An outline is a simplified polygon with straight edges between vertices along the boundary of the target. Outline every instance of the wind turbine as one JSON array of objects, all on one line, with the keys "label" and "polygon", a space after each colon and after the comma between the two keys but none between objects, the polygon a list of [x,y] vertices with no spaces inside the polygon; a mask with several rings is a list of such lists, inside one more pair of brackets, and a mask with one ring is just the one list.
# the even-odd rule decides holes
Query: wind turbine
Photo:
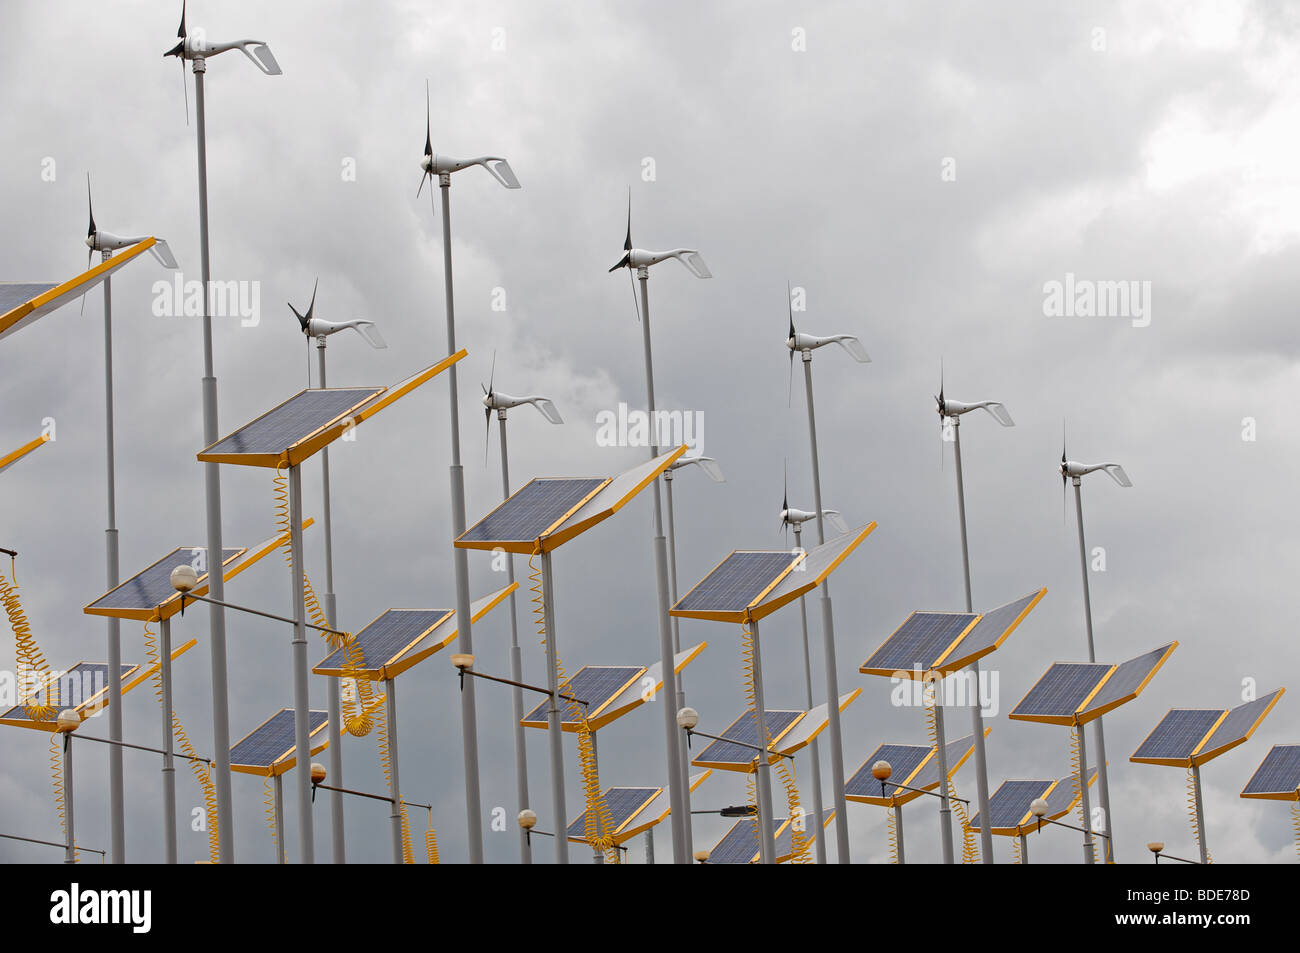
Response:
[{"label": "wind turbine", "polygon": [[[512,696],[517,793],[520,810],[528,809],[529,800],[525,731],[522,724],[525,714],[522,689],[522,656],[518,638],[516,597],[513,587],[510,596],[510,620],[511,632],[510,665],[511,679],[516,683],[512,689]],[[482,398],[485,409],[485,421],[489,437],[492,412],[496,411],[499,422],[503,501],[511,496],[509,473],[506,424],[508,409],[531,403],[552,424],[562,424],[563,420],[551,400],[541,396],[515,397],[494,390],[495,354],[489,381]],[[528,830],[520,828],[521,862],[528,865],[532,862],[531,847]],[[506,561],[509,584],[515,582],[513,556],[507,552]]]},{"label": "wind turbine", "polygon": [[[801,534],[802,524],[816,517],[816,513],[790,507],[788,500],[788,477],[783,487],[783,498],[781,512],[781,527],[793,529],[796,550],[802,550]],[[812,780],[813,812],[816,824],[815,830],[824,831],[819,744],[815,737],[809,744]],[[809,711],[814,707],[811,662],[809,649],[807,615],[805,598],[802,594],[799,599],[802,631],[802,644],[805,672],[806,706]],[[830,521],[836,532],[842,534],[848,532],[848,527],[838,510],[822,510],[823,517]],[[824,836],[815,838],[816,863],[823,864],[827,863]]]},{"label": "wind turbine", "polygon": [[[1084,608],[1089,662],[1095,662],[1095,655],[1087,555],[1084,532],[1081,498],[1081,479],[1083,475],[1103,470],[1121,487],[1132,487],[1132,481],[1119,463],[1084,464],[1067,458],[1064,438],[1059,469],[1062,480],[1063,499],[1067,477],[1074,486],[1080,557],[1083,582]],[[1099,797],[1105,825],[1105,863],[1114,863],[1112,814],[1110,805],[1107,764],[1102,718],[1098,717],[1095,722],[1096,757],[1098,774]],[[1091,828],[1092,820],[1088,817],[1087,824]]]},{"label": "wind turbine", "polygon": [[[112,328],[111,274],[103,280],[103,301],[107,518],[106,539],[107,583],[110,590],[120,583],[119,543],[116,519],[115,470],[115,439]],[[122,749],[123,729],[120,679],[109,679],[109,737],[112,742],[109,752],[109,779],[111,834],[111,863],[125,863],[124,786]],[[89,172],[87,186],[89,226],[85,240],[88,250],[88,271],[94,252],[99,251],[104,262],[109,261],[113,252],[147,240],[152,236],[125,237],[100,229],[95,222]],[[111,617],[108,621],[108,663],[110,672],[120,670],[121,658],[120,620]],[[179,266],[165,241],[155,238],[149,250],[165,268],[175,269]],[[83,295],[82,308],[84,313],[85,299]]]},{"label": "wind turbine", "polygon": [[[288,304],[308,342],[315,337],[317,348],[319,388],[327,388],[326,359],[326,345],[329,336],[347,328],[355,329],[374,349],[386,348],[387,344],[372,321],[361,319],[338,322],[329,321],[314,317],[317,281],[306,313],[300,313],[292,304]],[[325,577],[324,610],[329,628],[338,628],[336,597],[334,590],[329,452],[326,446],[321,452],[322,462],[323,518],[325,557]],[[334,778],[334,787],[343,787],[341,690],[340,679],[330,677],[327,681],[327,712],[330,743],[330,776]],[[333,858],[336,863],[346,863],[343,793],[336,790],[330,794]],[[311,386],[309,365],[307,387]]]},{"label": "wind turbine", "polygon": [[[941,436],[946,439],[946,428],[950,425],[954,447],[965,601],[966,612],[973,612],[972,596],[959,425],[962,416],[978,409],[984,410],[1004,427],[1014,426],[1014,422],[1003,404],[992,400],[965,402],[947,399],[944,392],[942,368],[940,393],[935,396],[937,411],[941,418]],[[982,711],[978,694],[979,666],[978,661],[971,663],[970,670],[974,675],[977,692],[975,702],[971,709],[974,732],[978,804],[981,818],[989,818],[989,785]],[[980,828],[982,861],[988,865],[994,862],[991,825],[986,823]]]},{"label": "wind turbine", "polygon": [[[660,252],[647,251],[634,246],[631,234],[631,198],[629,189],[627,228],[623,256],[609,269],[610,273],[625,267],[640,283],[640,315],[642,326],[648,415],[654,435],[650,452],[651,460],[659,455],[648,294],[649,267],[673,257],[699,279],[712,278],[711,273],[697,250],[681,248]],[[690,864],[692,851],[687,798],[689,779],[684,768],[675,710],[667,705],[663,705],[668,772],[672,831],[675,863]],[[663,690],[668,698],[678,698],[677,677],[674,669],[672,627],[670,622],[669,579],[660,485],[655,481],[653,488],[654,542],[661,662],[664,680]]]},{"label": "wind turbine", "polygon": [[[824,580],[821,587],[821,604],[826,688],[828,704],[833,796],[837,819],[836,830],[838,863],[850,863],[840,712],[836,702],[839,697],[836,669],[833,616],[828,582]],[[793,321],[792,298],[788,287],[789,327],[785,346],[789,349],[791,378],[795,351],[799,352],[803,361],[810,441],[818,545],[825,544],[824,522],[812,376],[812,355],[814,350],[833,343],[844,349],[859,363],[868,363],[870,358],[857,336],[845,334],[818,336],[798,331]]]},{"label": "wind turbine", "polygon": [[[421,160],[422,176],[417,193],[418,198],[424,184],[437,175],[441,192],[446,325],[449,353],[456,353],[449,193],[452,174],[475,165],[481,166],[507,189],[520,189],[520,184],[505,158],[490,156],[462,159],[434,153],[431,138],[431,120],[428,86],[426,81],[426,146]],[[483,863],[482,815],[478,765],[476,712],[474,679],[470,679],[461,694],[469,859],[471,863]],[[461,460],[457,372],[453,363],[449,376],[451,455],[450,474],[453,541],[466,531],[464,478]],[[467,551],[453,547],[459,653],[473,656]]]},{"label": "wind turbine", "polygon": [[[676,470],[689,466],[697,466],[715,483],[726,482],[721,469],[715,459],[697,452],[680,458],[664,472],[667,512],[667,541],[669,565],[670,604],[675,604],[678,598],[678,588],[675,520],[673,494],[673,481]],[[688,782],[683,788],[683,796],[686,801],[686,817],[690,818],[689,805],[691,789],[689,785],[690,769],[688,751],[678,742],[677,751],[680,772]],[[679,619],[675,616],[671,618],[673,649],[675,656],[681,652],[680,629]],[[676,712],[686,707],[683,673],[677,672],[677,697]],[[685,825],[685,836],[688,856],[694,855],[692,826],[688,820]]]},{"label": "wind turbine", "polygon": [[[201,30],[191,37],[186,26],[186,5],[184,1],[178,34],[179,42],[163,55],[177,57],[184,78],[184,61],[191,61],[196,93],[200,253],[203,302],[204,378],[202,382],[204,446],[210,446],[219,439],[217,397],[208,291],[210,284],[205,94],[206,59],[236,48],[242,52],[266,75],[278,75],[282,72],[268,46],[260,40],[241,40],[224,43],[208,43]],[[218,605],[209,606],[213,695],[214,769],[217,797],[221,863],[234,863],[233,811],[229,759],[230,746],[224,609]],[[219,464],[211,461],[204,466],[208,553],[223,553],[222,538]],[[213,576],[210,594],[218,603],[224,601],[224,580],[218,572]],[[186,108],[188,120],[187,86]]]}]

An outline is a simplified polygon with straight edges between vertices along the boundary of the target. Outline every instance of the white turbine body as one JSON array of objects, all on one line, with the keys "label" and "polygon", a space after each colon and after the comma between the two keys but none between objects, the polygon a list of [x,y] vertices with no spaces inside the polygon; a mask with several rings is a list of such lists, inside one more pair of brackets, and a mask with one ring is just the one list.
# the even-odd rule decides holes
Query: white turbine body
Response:
[{"label": "white turbine body", "polygon": [[532,404],[551,424],[563,424],[562,418],[552,401],[548,398],[538,395],[533,395],[517,397],[493,390],[483,395],[480,400],[489,411],[495,410],[499,411],[511,409],[526,404]]},{"label": "white turbine body", "polygon": [[685,455],[670,465],[669,470],[675,470],[692,465],[698,465],[713,482],[721,483],[725,481],[721,468],[714,458],[699,454],[694,455]]},{"label": "white turbine body", "polygon": [[1133,487],[1131,480],[1120,464],[1114,463],[1105,463],[1089,464],[1068,460],[1061,465],[1061,475],[1076,478],[1097,471],[1105,471],[1120,487]]},{"label": "white turbine body", "polygon": [[373,321],[362,319],[355,319],[344,321],[330,321],[317,318],[313,315],[317,288],[314,284],[312,299],[306,314],[300,313],[290,302],[288,305],[297,318],[304,335],[319,341],[344,329],[354,329],[375,349],[383,349],[387,347],[387,343]]},{"label": "white turbine body", "polygon": [[420,164],[422,169],[430,175],[450,174],[474,166],[482,166],[503,186],[510,189],[517,189],[522,187],[505,158],[493,156],[485,156],[463,159],[446,155],[426,153],[422,158]]},{"label": "white turbine body", "polygon": [[202,28],[198,28],[193,36],[185,35],[180,43],[165,55],[175,55],[186,60],[206,59],[228,51],[237,49],[244,53],[265,75],[281,75],[282,71],[265,41],[245,39],[221,43],[210,43],[206,41]]},{"label": "white turbine body", "polygon": [[675,258],[694,275],[698,278],[705,279],[711,278],[712,274],[698,250],[682,248],[659,252],[633,248],[627,254],[623,262],[614,268],[625,266],[635,269],[651,266],[669,259]]},{"label": "white turbine body", "polygon": [[1008,427],[1014,426],[1014,422],[1005,407],[1001,402],[990,400],[971,402],[965,402],[948,399],[942,399],[941,406],[938,412],[944,417],[954,417],[963,415],[977,409],[983,409],[996,419],[1002,426]]},{"label": "white turbine body", "polygon": [[871,360],[860,339],[853,335],[841,334],[821,336],[796,331],[787,338],[786,345],[792,352],[808,352],[832,343],[837,344],[852,356],[858,363],[867,363]]},{"label": "white turbine body", "polygon": [[[789,506],[781,511],[782,524],[801,525],[806,522],[815,519],[817,515],[815,511],[806,511]],[[830,509],[822,509],[822,516],[839,534],[848,532],[847,524],[838,510]]]}]

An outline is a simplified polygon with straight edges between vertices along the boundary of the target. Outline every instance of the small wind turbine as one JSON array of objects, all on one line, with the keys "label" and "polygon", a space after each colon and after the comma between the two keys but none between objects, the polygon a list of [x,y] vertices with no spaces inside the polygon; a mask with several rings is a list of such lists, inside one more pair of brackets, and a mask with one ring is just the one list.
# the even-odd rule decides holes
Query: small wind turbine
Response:
[{"label": "small wind turbine", "polygon": [[[107,514],[106,542],[108,588],[112,589],[120,583],[118,532],[116,520],[115,467],[115,436],[112,335],[112,296],[110,275],[103,280],[103,300]],[[109,679],[109,738],[113,743],[109,751],[111,842],[111,863],[125,863],[124,792],[123,762],[121,745],[123,734],[120,679]],[[87,172],[88,228],[85,243],[88,248],[87,271],[95,251],[100,252],[102,261],[108,261],[114,252],[154,237],[150,252],[165,268],[176,269],[178,265],[166,242],[153,236],[121,236],[99,228],[95,222],[90,177]],[[109,618],[108,623],[108,671],[117,671],[121,661],[120,619]],[[85,298],[83,294],[81,306],[84,314]]]},{"label": "small wind turbine", "polygon": [[[836,813],[837,862],[844,864],[850,863],[840,712],[835,700],[839,698],[832,608],[828,584],[823,580],[821,602],[829,734],[834,802]],[[800,353],[804,367],[814,490],[815,513],[819,546],[825,543],[824,523],[812,377],[812,351],[832,343],[838,344],[859,363],[868,363],[870,358],[857,336],[845,334],[817,336],[797,331],[793,319],[793,299],[788,286],[787,297],[789,321],[788,335],[785,343],[790,353],[790,382],[796,350]]]},{"label": "small wind turbine", "polygon": [[[346,328],[353,328],[375,349],[387,348],[387,344],[372,321],[362,319],[334,322],[314,317],[314,310],[318,283],[317,279],[306,314],[300,313],[292,304],[288,304],[310,346],[311,339],[315,338],[317,346],[319,388],[327,388],[326,357],[327,337]],[[324,609],[328,625],[335,629],[338,624],[336,597],[334,588],[329,450],[327,446],[321,451],[322,465],[323,519],[325,558],[325,578]],[[329,678],[327,682],[327,713],[330,744],[330,776],[335,778],[334,787],[343,787],[341,686],[339,678]],[[335,862],[345,862],[343,793],[333,790],[330,795],[332,829],[335,840]],[[311,387],[309,362],[307,387]]]},{"label": "small wind turbine", "polygon": [[[783,485],[783,498],[781,512],[781,530],[793,529],[796,550],[802,550],[801,533],[803,524],[816,517],[816,513],[791,507],[788,501],[788,476]],[[815,830],[824,831],[821,785],[821,775],[819,743],[815,737],[809,744],[812,781],[813,812],[816,824]],[[809,647],[807,617],[805,597],[801,595],[799,599],[802,631],[802,642],[805,671],[806,706],[809,711],[814,707],[811,662]],[[848,532],[848,525],[837,510],[826,509],[821,512],[839,534]],[[815,842],[816,860],[818,864],[826,864],[826,851],[823,837],[816,837]]]},{"label": "small wind turbine", "polygon": [[[684,248],[655,252],[638,248],[633,244],[631,232],[631,197],[629,188],[626,236],[622,256],[609,272],[625,268],[640,281],[640,315],[642,326],[648,414],[654,434],[650,451],[651,460],[659,455],[648,293],[649,267],[674,257],[699,279],[712,278],[711,273],[697,250]],[[690,864],[692,855],[690,817],[687,808],[689,781],[674,709],[663,705],[671,813],[671,822],[675,863]],[[653,485],[654,540],[661,662],[664,680],[663,690],[669,698],[678,698],[677,677],[673,662],[673,642],[670,615],[669,576],[661,497],[658,481]]]},{"label": "small wind turbine", "polygon": [[[184,61],[192,63],[196,92],[200,256],[203,299],[204,374],[202,383],[204,446],[210,446],[218,440],[217,386],[214,368],[211,317],[207,292],[211,282],[209,248],[205,103],[204,82],[207,58],[235,49],[242,51],[265,75],[278,75],[282,72],[266,43],[255,40],[242,40],[225,43],[208,43],[201,30],[190,36],[186,20],[185,0],[177,36],[180,41],[162,55],[177,58],[184,76]],[[229,760],[230,746],[224,609],[219,605],[209,606],[213,693],[214,771],[217,796],[221,863],[234,863],[233,808]],[[210,462],[205,465],[207,552],[223,553],[221,524],[219,463]],[[213,576],[209,595],[218,602],[224,602],[224,580],[219,572]],[[336,862],[342,859],[343,845],[337,831],[334,846]],[[184,83],[188,124],[188,94]]]},{"label": "small wind turbine", "polygon": [[[973,612],[972,596],[959,425],[961,416],[978,409],[984,410],[1004,427],[1014,426],[1014,422],[1003,404],[992,400],[964,402],[946,398],[941,367],[941,388],[935,398],[941,421],[941,435],[946,437],[946,427],[950,425],[954,447],[965,600],[966,612]],[[978,804],[981,818],[989,818],[989,792],[985,737],[982,712],[977,692],[976,702],[971,709],[974,730]],[[994,862],[991,825],[986,823],[980,829],[982,862],[989,864]],[[979,667],[977,661],[969,666],[975,677],[975,685],[979,685]],[[941,698],[936,695],[936,705],[941,704]]]},{"label": "small wind turbine", "polygon": [[[1077,523],[1083,587],[1088,656],[1090,662],[1095,662],[1095,654],[1087,554],[1084,531],[1081,498],[1081,479],[1083,475],[1103,470],[1121,487],[1132,487],[1132,481],[1119,463],[1086,464],[1068,459],[1064,439],[1059,467],[1064,495],[1067,478],[1074,486]],[[1099,797],[1105,825],[1105,863],[1114,863],[1112,814],[1110,804],[1107,763],[1104,738],[1103,719],[1099,717],[1095,721]],[[1086,821],[1091,828],[1092,822],[1090,818]]]},{"label": "small wind turbine", "polygon": [[[426,80],[426,143],[421,162],[422,175],[417,199],[426,181],[437,175],[441,191],[443,252],[446,321],[448,354],[456,354],[452,256],[449,196],[452,174],[475,165],[483,166],[501,185],[509,189],[520,189],[520,184],[505,158],[484,156],[473,159],[458,159],[434,153],[432,146],[430,98]],[[461,692],[469,860],[473,863],[483,863],[482,816],[478,764],[476,711],[474,678]],[[451,449],[451,505],[454,540],[466,530],[464,479],[461,458],[457,368],[454,362],[448,372]],[[473,655],[467,551],[453,546],[458,640],[458,654]]]},{"label": "small wind turbine", "polygon": [[[511,631],[510,664],[511,679],[516,683],[512,689],[512,696],[517,793],[520,810],[528,809],[529,798],[525,730],[522,724],[525,714],[522,687],[522,653],[518,638],[516,593],[513,588],[510,594],[510,621]],[[506,424],[508,409],[531,403],[552,424],[562,424],[563,420],[551,399],[541,396],[515,397],[495,391],[494,381],[495,359],[494,354],[488,387],[482,387],[487,431],[489,437],[492,412],[496,411],[499,422],[503,501],[511,496],[509,473]],[[530,838],[526,829],[520,828],[521,862],[530,865],[532,861]],[[509,584],[515,582],[513,556],[507,552],[506,561]]]}]

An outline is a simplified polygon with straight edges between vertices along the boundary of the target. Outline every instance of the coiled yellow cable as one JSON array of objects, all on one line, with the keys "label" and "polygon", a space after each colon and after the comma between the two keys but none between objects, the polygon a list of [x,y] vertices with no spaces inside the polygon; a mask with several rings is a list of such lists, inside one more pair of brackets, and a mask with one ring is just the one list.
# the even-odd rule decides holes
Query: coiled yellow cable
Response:
[{"label": "coiled yellow cable", "polygon": [[[786,794],[788,816],[791,827],[792,856],[791,863],[802,864],[811,862],[809,851],[810,839],[806,831],[795,828],[796,819],[799,819],[799,827],[803,826],[802,813],[792,765],[788,763],[790,759],[776,756],[774,767]],[[753,634],[749,627],[742,625],[742,664],[746,700],[749,710],[757,712],[754,663],[755,650]],[[772,744],[772,736],[764,725],[766,737],[759,742],[766,748]],[[773,760],[769,752],[769,763]]]},{"label": "coiled yellow cable", "polygon": [[[1081,728],[1077,726],[1071,726],[1071,756],[1072,782],[1074,794],[1079,804],[1080,826],[1091,832],[1091,822],[1084,812],[1081,784],[1086,784],[1087,780],[1083,778],[1082,763],[1079,732]],[[1092,840],[1092,847],[1094,862],[1098,860],[1097,844],[1094,836]]]},{"label": "coiled yellow cable", "polygon": [[[64,734],[57,732],[50,732],[50,752],[49,759],[51,771],[55,803],[59,819],[60,830],[66,843],[67,831],[67,826],[65,796],[65,788],[62,767],[62,744],[64,740]],[[74,840],[74,862],[80,863],[80,853],[75,847]]]},{"label": "coiled yellow cable", "polygon": [[896,865],[899,863],[898,846],[898,841],[897,818],[893,808],[887,808],[887,820],[889,855],[889,862]]},{"label": "coiled yellow cable", "polygon": [[1296,842],[1295,846],[1298,855],[1300,855],[1300,800],[1296,800],[1292,806],[1292,816],[1293,830]]},{"label": "coiled yellow cable", "polygon": [[[593,734],[585,708],[572,699],[566,699],[564,703],[566,709],[565,720],[579,722],[578,745],[585,803],[584,834],[588,843],[603,855],[607,863],[616,864],[622,862],[613,835],[613,819],[600,786]],[[533,616],[544,649],[546,645],[546,628],[544,592],[541,569],[535,564],[536,556],[531,554],[528,563]],[[559,688],[562,693],[572,695],[571,683],[557,652],[552,662],[555,666]],[[557,827],[567,823],[566,819],[557,819]],[[558,829],[555,836],[565,836]]]},{"label": "coiled yellow cable", "polygon": [[432,865],[440,864],[436,834],[433,827],[431,809],[428,813],[428,827],[425,833],[425,840],[428,863]]},{"label": "coiled yellow cable", "polygon": [[[954,782],[949,778],[941,778],[940,785],[946,785],[950,808],[957,816],[961,824],[962,847],[962,864],[973,864],[979,862],[978,844],[973,830],[970,826],[970,819],[963,803],[957,799],[957,790]],[[935,709],[937,693],[940,689],[939,679],[927,677],[923,698],[928,734],[931,747],[937,752],[938,746],[937,714]]]},{"label": "coiled yellow cable", "polygon": [[35,688],[32,694],[27,694],[27,687],[38,685],[49,687],[50,679],[49,667],[41,651],[37,645],[28,620],[22,607],[16,580],[16,564],[11,556],[11,574],[13,581],[0,573],[0,597],[14,635],[17,664],[18,689],[23,695],[20,702],[24,707],[28,717],[36,721],[51,720],[56,714],[56,706],[47,691],[44,701],[34,702]]},{"label": "coiled yellow cable", "polygon": [[[1196,790],[1197,784],[1194,769],[1189,766],[1187,770],[1187,804],[1188,814],[1193,835],[1193,842],[1199,847],[1203,833],[1199,828],[1197,817],[1197,805]],[[1207,863],[1213,864],[1213,859],[1207,847],[1206,852]]]},{"label": "coiled yellow cable", "polygon": [[[373,729],[374,721],[369,704],[373,695],[373,688],[369,679],[355,677],[342,679],[340,689],[343,726],[348,733],[357,737],[367,736]],[[277,522],[282,535],[281,549],[286,562],[293,572],[290,510],[287,477],[278,466],[273,481]],[[342,648],[345,652],[344,670],[364,668],[364,658],[351,633],[344,632],[340,634],[321,633],[332,652]],[[319,603],[305,571],[303,575],[303,592],[306,609],[313,625],[333,629]]]},{"label": "coiled yellow cable", "polygon": [[1017,865],[1023,864],[1023,857],[1022,857],[1020,840],[1019,836],[1012,838],[1012,845],[1013,863]]},{"label": "coiled yellow cable", "polygon": [[[377,735],[381,764],[386,784],[390,792],[392,791],[392,762],[386,713],[387,700],[379,702],[375,710],[377,717]],[[399,799],[398,808],[400,823],[403,864],[414,864],[413,849],[408,816],[405,802]]]},{"label": "coiled yellow cable", "polygon": [[274,848],[277,863],[280,857],[277,833],[277,815],[274,788],[274,778],[268,774],[264,779],[264,814],[270,833],[271,840]]},{"label": "coiled yellow cable", "polygon": [[[219,842],[216,792],[208,765],[197,759],[195,751],[174,708],[170,713],[171,730],[182,753],[186,756],[191,770],[203,793],[209,848],[209,859],[211,863],[219,863]],[[155,669],[153,677],[156,698],[161,708],[163,702],[163,688],[160,661],[160,652],[156,637],[150,625],[147,621],[144,626],[145,653],[147,666]]]}]

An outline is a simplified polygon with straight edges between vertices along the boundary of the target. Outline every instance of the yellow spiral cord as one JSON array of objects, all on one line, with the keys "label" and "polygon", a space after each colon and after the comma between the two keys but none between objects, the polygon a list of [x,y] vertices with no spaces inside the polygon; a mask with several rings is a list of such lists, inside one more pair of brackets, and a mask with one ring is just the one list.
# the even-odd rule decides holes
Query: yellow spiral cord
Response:
[{"label": "yellow spiral cord", "polygon": [[[209,859],[211,863],[219,863],[219,847],[217,801],[210,767],[203,762],[196,759],[196,753],[174,708],[170,713],[171,728],[178,746],[187,759],[190,768],[203,793],[209,845]],[[144,626],[144,640],[147,666],[154,669],[153,680],[156,698],[161,708],[163,702],[163,689],[160,653],[156,635],[147,621]]]},{"label": "yellow spiral cord", "polygon": [[[1193,835],[1193,842],[1199,847],[1204,833],[1200,830],[1197,818],[1196,778],[1193,769],[1189,766],[1187,770],[1187,806],[1189,819]],[[1207,863],[1213,864],[1213,859],[1206,847],[1206,853]]]},{"label": "yellow spiral cord", "polygon": [[[374,719],[368,705],[373,695],[373,687],[368,679],[354,677],[341,679],[340,690],[343,727],[348,733],[357,737],[367,736],[373,729]],[[277,521],[282,537],[281,549],[286,562],[293,572],[290,510],[287,478],[278,466],[273,481]],[[336,634],[321,632],[331,652],[343,648],[345,652],[344,670],[364,668],[364,657],[350,633]],[[302,577],[304,602],[313,625],[333,629],[322,609],[305,570]]]},{"label": "yellow spiral cord", "polygon": [[[1087,784],[1083,774],[1079,732],[1083,729],[1077,726],[1071,726],[1071,756],[1072,782],[1074,794],[1079,804],[1080,826],[1091,832],[1091,823],[1084,810],[1081,784]],[[1094,862],[1098,861],[1096,840],[1095,836],[1092,840],[1092,847]]]},{"label": "yellow spiral cord", "polygon": [[[975,832],[970,826],[970,818],[964,804],[957,797],[957,789],[951,778],[941,778],[940,785],[946,785],[949,807],[957,816],[961,824],[962,847],[962,864],[973,864],[979,862],[979,850]],[[937,718],[935,707],[937,693],[940,689],[939,680],[927,676],[923,698],[928,734],[931,747],[938,752],[938,741]]]},{"label": "yellow spiral cord", "polygon": [[[578,745],[585,803],[584,833],[587,841],[595,850],[603,854],[606,863],[617,864],[622,860],[613,836],[613,819],[600,786],[593,734],[584,706],[571,699],[565,699],[565,720],[579,721]],[[533,616],[544,649],[546,645],[546,612],[541,569],[535,564],[536,556],[531,554],[528,563]],[[555,667],[559,688],[562,693],[572,695],[571,683],[557,652],[552,662]],[[556,826],[567,825],[567,819],[559,818]],[[555,836],[565,836],[558,828]]]},{"label": "yellow spiral cord", "polygon": [[1300,856],[1300,800],[1296,800],[1292,806],[1292,818],[1293,830],[1296,842],[1295,846],[1298,856]]},{"label": "yellow spiral cord", "polygon": [[277,862],[280,856],[277,833],[277,815],[274,788],[274,778],[268,774],[264,779],[264,809],[265,817],[270,833],[271,841],[275,850],[275,855]]},{"label": "yellow spiral cord", "polygon": [[1022,857],[1020,839],[1018,835],[1012,839],[1012,845],[1013,863],[1020,866],[1024,862]]},{"label": "yellow spiral cord", "polygon": [[[392,793],[392,761],[386,714],[386,700],[379,703],[376,709],[377,721],[377,734],[381,765],[388,790]],[[401,839],[403,864],[414,864],[413,849],[408,816],[405,802],[399,799],[398,808],[400,820]]]},{"label": "yellow spiral cord", "polygon": [[897,817],[893,808],[887,808],[887,820],[889,855],[889,862],[896,865],[899,864],[898,843]]},{"label": "yellow spiral cord", "polygon": [[[67,823],[65,801],[65,788],[62,767],[62,744],[65,736],[58,732],[50,732],[50,753],[49,758],[55,803],[59,819],[60,830],[66,843],[67,831]],[[80,853],[75,847],[74,840],[74,862],[80,863]]]},{"label": "yellow spiral cord", "polygon": [[28,686],[40,685],[48,688],[50,681],[49,666],[36,642],[26,615],[22,607],[16,577],[16,563],[11,556],[11,580],[0,573],[0,602],[2,602],[15,638],[15,649],[17,661],[17,680],[19,691],[25,695],[20,700],[28,717],[36,721],[51,720],[56,714],[56,706],[48,696],[41,702],[34,701],[36,689],[30,694],[26,694]]},{"label": "yellow spiral cord", "polygon": [[[805,827],[791,759],[777,756],[773,766],[786,793],[787,807],[791,833],[792,852],[791,863],[799,864],[812,863],[809,851],[810,840]],[[755,687],[754,657],[755,653],[753,634],[749,627],[742,625],[742,664],[746,701],[750,711],[757,712],[757,699]],[[760,743],[766,748],[770,747],[773,740],[770,733],[764,724],[765,736]],[[773,761],[769,753],[769,765]]]},{"label": "yellow spiral cord", "polygon": [[436,834],[433,827],[432,820],[432,813],[430,809],[428,813],[428,827],[425,833],[426,852],[429,864],[434,865],[440,864]]}]

